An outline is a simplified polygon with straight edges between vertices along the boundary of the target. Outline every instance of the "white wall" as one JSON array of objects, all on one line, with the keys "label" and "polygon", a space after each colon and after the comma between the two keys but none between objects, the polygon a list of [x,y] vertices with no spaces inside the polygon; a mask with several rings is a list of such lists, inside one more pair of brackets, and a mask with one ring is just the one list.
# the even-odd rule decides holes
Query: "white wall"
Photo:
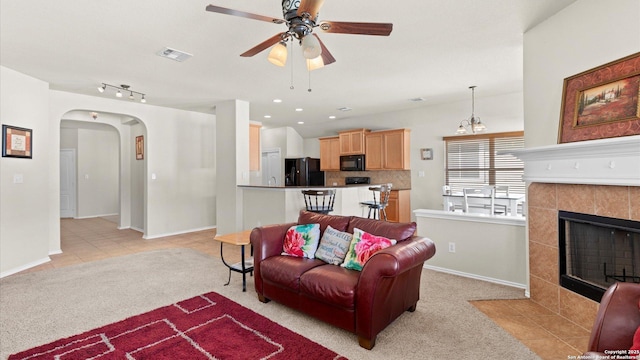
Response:
[{"label": "white wall", "polygon": [[[124,114],[142,121],[146,130],[147,163],[146,192],[146,234],[147,238],[210,228],[216,226],[215,185],[215,115],[172,109],[95,96],[88,96],[49,90],[48,84],[0,66],[0,89],[2,93],[0,100],[0,117],[3,123],[34,129],[34,158],[30,160],[7,158],[0,159],[0,277],[48,260],[48,254],[60,251],[60,185],[59,154],[61,134],[60,121],[76,109],[78,114],[85,114],[85,121],[90,121],[89,111],[95,111],[101,114]],[[132,153],[129,128],[121,116],[119,121],[110,120],[120,133],[120,161],[121,166],[120,203],[130,209],[131,197],[131,163],[129,159]],[[24,184],[13,184],[13,174],[23,174]],[[150,173],[158,174],[156,180],[150,180]]]},{"label": "white wall", "polygon": [[[146,156],[141,160],[135,159],[135,153],[130,154],[130,173],[131,193],[130,197],[131,201],[131,217],[130,228],[143,232],[145,228],[145,179],[147,178],[145,170],[146,170]],[[135,144],[136,138],[138,136],[143,136],[146,141],[146,132],[144,126],[139,123],[131,125],[129,140],[129,144]],[[144,154],[147,154],[146,148]]]},{"label": "white wall", "polygon": [[[419,211],[417,215],[417,229],[418,235],[427,237],[434,241],[437,251],[434,257],[427,261],[426,267],[469,277],[477,278],[507,285],[525,288],[528,281],[525,220],[521,218],[517,219],[493,219],[498,222],[502,221],[510,223],[493,223],[486,217],[479,215],[455,213],[446,213],[442,211]],[[452,243],[455,249],[449,249]]]},{"label": "white wall", "polygon": [[[59,175],[59,162],[53,165],[49,161],[49,152],[54,151],[59,158],[59,141],[50,136],[48,84],[39,80],[0,66],[0,118],[3,124],[33,129],[33,152],[32,159],[1,157],[0,163],[0,276],[4,276],[12,269],[24,269],[49,260],[50,247],[49,242],[51,232],[57,229],[59,235],[59,226],[52,226],[50,219],[50,191],[52,187],[52,178],[48,175],[55,170]],[[24,183],[14,184],[14,175],[22,175]],[[57,248],[53,248],[51,252],[59,252],[59,243]]]},{"label": "white wall", "polygon": [[77,168],[77,218],[83,218],[119,214],[119,162],[120,150],[119,135],[114,128],[102,130],[86,129],[78,129]]},{"label": "white wall", "polygon": [[599,1],[595,0],[578,0],[541,24],[526,32],[524,38],[525,147],[532,147],[557,144],[563,82],[566,78],[634,53],[640,51],[640,0]]}]

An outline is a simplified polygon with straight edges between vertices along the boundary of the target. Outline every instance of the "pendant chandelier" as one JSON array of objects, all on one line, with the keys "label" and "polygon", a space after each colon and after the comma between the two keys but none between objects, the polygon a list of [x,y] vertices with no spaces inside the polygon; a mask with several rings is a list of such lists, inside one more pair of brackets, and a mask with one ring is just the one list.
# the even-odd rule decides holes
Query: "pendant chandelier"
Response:
[{"label": "pendant chandelier", "polygon": [[474,111],[475,101],[474,97],[474,93],[476,86],[471,86],[469,87],[472,91],[472,113],[470,119],[465,119],[461,121],[458,128],[456,132],[458,134],[466,134],[469,130],[473,133],[485,132],[486,126],[481,122],[480,118],[475,116]]}]

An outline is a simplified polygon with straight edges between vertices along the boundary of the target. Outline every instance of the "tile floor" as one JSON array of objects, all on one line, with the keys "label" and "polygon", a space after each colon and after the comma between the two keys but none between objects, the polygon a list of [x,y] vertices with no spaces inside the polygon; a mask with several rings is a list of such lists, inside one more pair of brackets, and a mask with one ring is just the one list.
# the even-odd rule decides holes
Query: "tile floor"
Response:
[{"label": "tile floor", "polygon": [[470,303],[476,307],[504,329],[543,359],[566,359],[570,356],[581,355],[587,348],[590,335],[590,329],[586,329],[558,315],[528,299],[520,299],[516,300],[492,300],[470,301]]},{"label": "tile floor", "polygon": [[[93,218],[91,219],[61,219],[61,243],[63,254],[51,255],[51,262],[23,271],[28,272],[57,268],[117,256],[158,249],[185,247],[194,249],[220,258],[220,243],[213,239],[216,233],[215,229],[148,240],[143,239],[140,232],[133,230],[118,230],[116,226],[117,218]],[[494,300],[470,301],[473,305],[537,354],[543,359],[567,359],[569,355],[580,355],[587,347],[590,331],[572,323],[530,300],[521,299],[519,300]],[[239,261],[239,247],[224,244],[225,258],[231,261]]]}]

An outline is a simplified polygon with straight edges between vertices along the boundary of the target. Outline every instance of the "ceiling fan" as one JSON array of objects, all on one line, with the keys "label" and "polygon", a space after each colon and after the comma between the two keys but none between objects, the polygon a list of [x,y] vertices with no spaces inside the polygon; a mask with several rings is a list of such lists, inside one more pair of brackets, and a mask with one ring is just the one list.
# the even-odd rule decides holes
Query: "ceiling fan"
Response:
[{"label": "ceiling fan", "polygon": [[346,22],[328,21],[318,21],[319,11],[325,0],[282,0],[283,19],[275,18],[212,5],[206,7],[207,11],[236,16],[279,24],[286,24],[289,30],[275,35],[250,49],[240,55],[244,57],[251,57],[274,45],[269,55],[269,61],[278,66],[284,66],[287,54],[286,43],[297,39],[302,47],[304,57],[307,59],[307,66],[310,71],[335,62],[335,58],[331,54],[317,35],[312,32],[317,28],[327,33],[334,33],[368,35],[387,36],[391,33],[393,24],[387,23]]}]

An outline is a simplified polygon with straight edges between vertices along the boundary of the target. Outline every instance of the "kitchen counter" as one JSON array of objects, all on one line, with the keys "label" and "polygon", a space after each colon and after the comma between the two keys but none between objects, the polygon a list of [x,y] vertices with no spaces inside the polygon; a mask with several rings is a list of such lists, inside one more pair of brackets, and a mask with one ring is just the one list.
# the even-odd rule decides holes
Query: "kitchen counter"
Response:
[{"label": "kitchen counter", "polygon": [[[341,188],[364,187],[368,188],[375,186],[380,186],[380,184],[356,184],[352,185],[346,185],[324,186],[284,186],[278,185],[274,186],[264,185],[238,185],[238,187],[243,188],[257,188],[281,190],[284,189],[302,190],[303,189],[334,189]],[[411,190],[411,188],[404,188],[406,187],[398,188],[392,187],[392,190]]]},{"label": "kitchen counter", "polygon": [[368,188],[376,184],[357,184],[359,185],[326,186],[265,186],[237,185],[242,189],[243,203],[243,228],[247,229],[270,224],[279,224],[297,221],[300,210],[305,209],[304,197],[301,192],[302,189],[336,189],[336,193],[333,215],[358,216],[365,217],[369,207],[361,206],[359,202],[372,200],[372,193]]}]

